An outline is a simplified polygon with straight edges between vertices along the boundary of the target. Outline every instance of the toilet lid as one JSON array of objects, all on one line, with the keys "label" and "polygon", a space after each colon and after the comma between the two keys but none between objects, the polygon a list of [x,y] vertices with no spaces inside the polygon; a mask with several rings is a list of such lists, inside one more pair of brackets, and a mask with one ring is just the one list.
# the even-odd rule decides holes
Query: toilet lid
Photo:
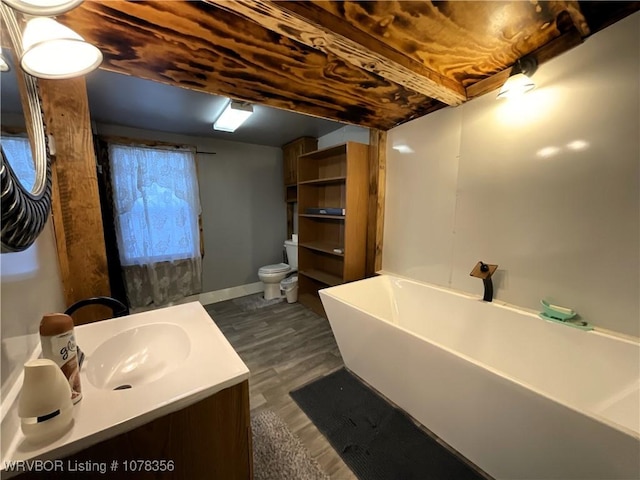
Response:
[{"label": "toilet lid", "polygon": [[290,266],[288,264],[282,263],[278,263],[280,264],[275,264],[264,266],[259,269],[259,273],[267,273],[265,274],[274,273],[278,273],[285,272],[289,270],[290,270]]}]

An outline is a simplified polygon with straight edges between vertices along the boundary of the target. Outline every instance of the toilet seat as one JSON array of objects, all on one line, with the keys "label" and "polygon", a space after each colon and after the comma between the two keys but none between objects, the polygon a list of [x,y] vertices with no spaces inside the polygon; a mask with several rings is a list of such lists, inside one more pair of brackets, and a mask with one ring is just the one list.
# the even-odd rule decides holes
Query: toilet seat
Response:
[{"label": "toilet seat", "polygon": [[290,271],[290,265],[283,263],[278,263],[280,264],[275,264],[264,266],[260,268],[258,273],[263,275],[267,275],[286,272]]}]

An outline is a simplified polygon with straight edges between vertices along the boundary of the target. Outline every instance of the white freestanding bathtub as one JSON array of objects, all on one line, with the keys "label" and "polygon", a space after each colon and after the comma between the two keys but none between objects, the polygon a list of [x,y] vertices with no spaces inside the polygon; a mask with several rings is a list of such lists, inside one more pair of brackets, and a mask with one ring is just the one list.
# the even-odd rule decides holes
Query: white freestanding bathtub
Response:
[{"label": "white freestanding bathtub", "polygon": [[588,332],[542,320],[534,314],[437,287],[385,275],[377,277],[321,290],[322,301],[346,366],[487,473],[499,479],[589,479],[640,479],[640,343],[593,331]]}]

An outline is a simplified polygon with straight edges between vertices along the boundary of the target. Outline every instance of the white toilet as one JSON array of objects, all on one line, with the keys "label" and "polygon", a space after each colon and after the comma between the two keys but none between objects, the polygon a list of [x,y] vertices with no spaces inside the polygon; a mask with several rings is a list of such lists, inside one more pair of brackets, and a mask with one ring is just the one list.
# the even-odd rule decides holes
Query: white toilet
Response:
[{"label": "white toilet", "polygon": [[286,240],[284,244],[287,254],[289,264],[282,263],[264,266],[260,268],[258,274],[259,278],[264,284],[264,299],[269,300],[281,297],[280,288],[280,282],[291,273],[296,272],[298,267],[298,250],[297,235],[291,240]]}]

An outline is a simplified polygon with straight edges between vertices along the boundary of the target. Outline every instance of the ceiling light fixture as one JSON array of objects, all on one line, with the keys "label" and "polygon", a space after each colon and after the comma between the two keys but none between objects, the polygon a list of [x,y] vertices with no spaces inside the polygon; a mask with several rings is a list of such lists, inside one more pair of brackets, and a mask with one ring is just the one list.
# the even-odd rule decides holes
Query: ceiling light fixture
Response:
[{"label": "ceiling light fixture", "polygon": [[102,61],[103,57],[99,49],[88,43],[78,34],[69,28],[48,17],[33,17],[28,20],[23,33],[23,53],[21,57],[21,65],[24,71],[36,77],[48,79],[61,79],[81,76],[97,68]]},{"label": "ceiling light fixture", "polygon": [[23,13],[32,15],[55,16],[66,12],[76,7],[81,4],[84,0],[1,0],[14,9]]},{"label": "ceiling light fixture", "polygon": [[500,90],[498,94],[497,98],[511,98],[519,96],[535,88],[535,84],[530,76],[534,74],[537,69],[537,60],[531,56],[526,56],[516,61],[512,69],[509,77]]},{"label": "ceiling light fixture", "polygon": [[213,124],[213,129],[226,132],[233,132],[238,128],[250,117],[253,112],[253,108],[251,104],[231,100],[226,106],[223,112]]}]

